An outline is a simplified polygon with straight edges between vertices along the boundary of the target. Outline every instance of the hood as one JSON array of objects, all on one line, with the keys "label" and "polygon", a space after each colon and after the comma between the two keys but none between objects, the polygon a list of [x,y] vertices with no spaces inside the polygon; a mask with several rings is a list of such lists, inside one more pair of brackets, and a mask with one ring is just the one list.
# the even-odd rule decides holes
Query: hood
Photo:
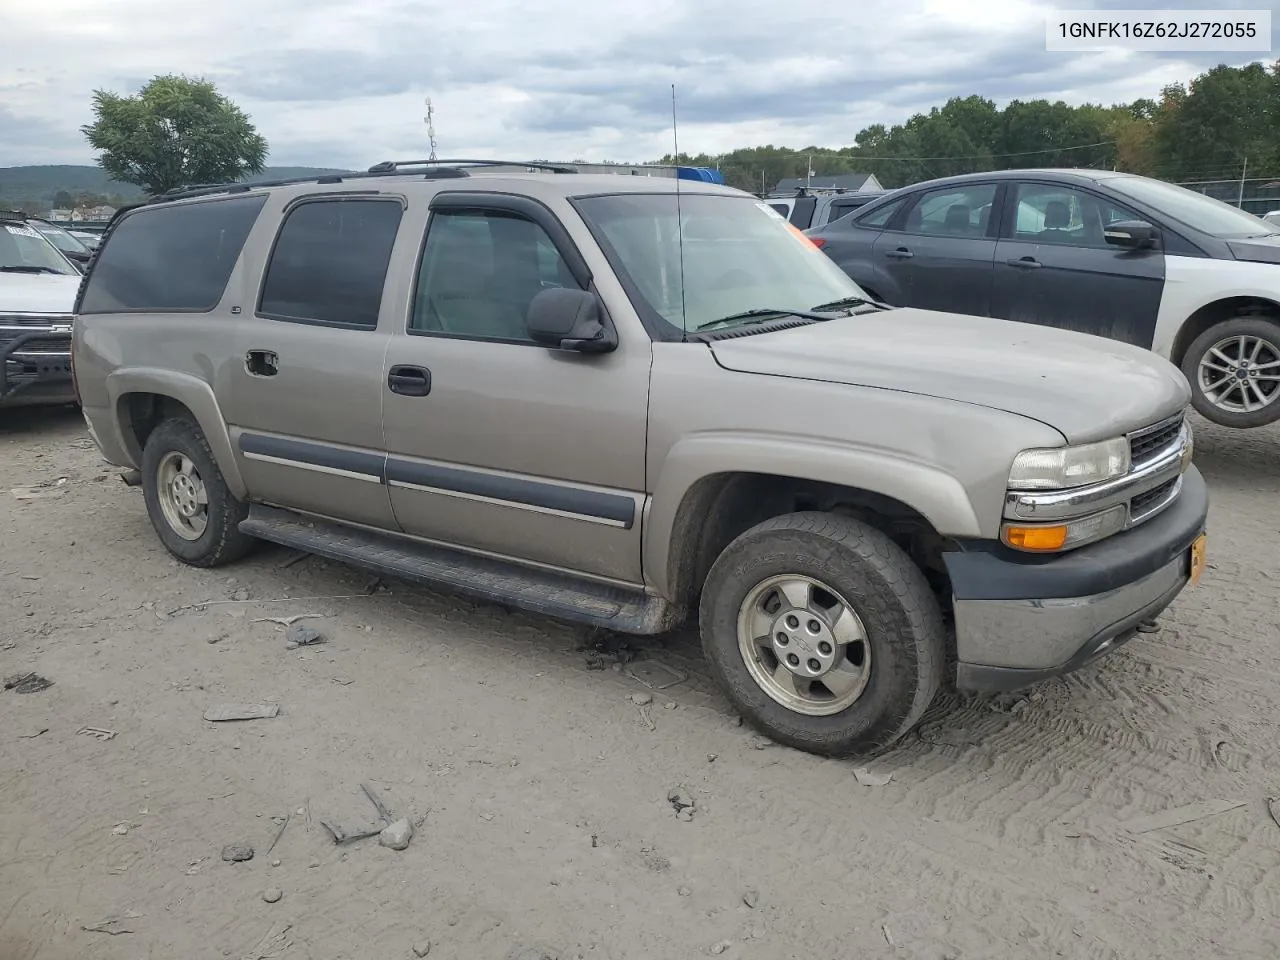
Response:
[{"label": "hood", "polygon": [[1190,402],[1190,387],[1175,366],[1146,350],[1096,336],[1002,320],[903,308],[812,324],[786,330],[712,341],[710,346],[719,365],[738,372],[815,380],[907,392],[983,406],[1025,416],[1054,427],[1073,443],[1110,438],[1176,414]]},{"label": "hood", "polygon": [[0,315],[8,313],[43,313],[67,316],[72,315],[81,277],[76,275],[33,274],[0,272]]},{"label": "hood", "polygon": [[1240,261],[1280,264],[1280,234],[1276,234],[1236,240],[1227,241],[1227,245],[1233,256]]}]

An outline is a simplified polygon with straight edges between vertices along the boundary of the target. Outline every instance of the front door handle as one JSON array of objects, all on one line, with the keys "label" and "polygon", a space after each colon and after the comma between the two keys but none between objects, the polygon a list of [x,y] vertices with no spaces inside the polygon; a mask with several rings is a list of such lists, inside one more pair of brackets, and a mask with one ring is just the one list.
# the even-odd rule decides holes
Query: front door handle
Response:
[{"label": "front door handle", "polygon": [[887,251],[886,256],[897,259],[909,259],[913,257],[913,253],[905,247],[901,247],[894,250]]},{"label": "front door handle", "polygon": [[388,386],[392,392],[406,396],[417,397],[424,397],[430,394],[431,386],[431,375],[429,370],[423,367],[407,365],[396,365],[390,368],[388,376]]},{"label": "front door handle", "polygon": [[279,366],[279,358],[275,352],[261,349],[250,349],[245,356],[245,368],[250,375],[260,377],[271,377],[277,374]]},{"label": "front door handle", "polygon": [[1006,261],[1009,266],[1021,269],[1037,269],[1043,267],[1042,263],[1037,260],[1033,257],[1028,256],[1020,258],[1011,258]]}]

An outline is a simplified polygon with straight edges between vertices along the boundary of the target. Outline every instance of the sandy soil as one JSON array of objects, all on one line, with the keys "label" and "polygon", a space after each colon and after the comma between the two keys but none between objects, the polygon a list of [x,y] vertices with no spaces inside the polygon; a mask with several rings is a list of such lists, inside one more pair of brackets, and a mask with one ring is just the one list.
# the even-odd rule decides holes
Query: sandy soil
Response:
[{"label": "sandy soil", "polygon": [[[141,498],[101,464],[76,415],[49,411],[0,417],[0,675],[36,672],[54,683],[39,693],[0,692],[0,960],[396,959],[430,943],[430,958],[838,958],[1275,958],[1280,950],[1280,833],[1265,800],[1280,791],[1276,716],[1280,701],[1280,429],[1237,434],[1200,425],[1198,461],[1212,484],[1211,568],[1202,586],[1179,599],[1163,626],[1082,675],[1044,685],[1025,699],[941,698],[916,736],[866,766],[889,784],[861,785],[852,763],[821,760],[756,740],[711,688],[690,636],[623,648],[572,628],[396,583],[376,586],[360,572],[268,548],[229,570],[199,572],[171,561],[151,532]],[[419,825],[409,849],[396,853],[371,839],[336,847],[320,821],[356,828],[375,818],[360,784]],[[278,717],[238,723],[205,722],[206,709],[227,702],[278,703]],[[283,627],[260,618],[305,614],[328,642],[289,650]],[[630,675],[638,663],[682,682],[653,692]],[[692,821],[676,819],[667,792],[681,786],[697,801]],[[251,862],[223,863],[219,851],[236,842],[256,848]],[[10,490],[43,484],[36,499],[17,499]],[[87,726],[115,732],[107,741],[80,731]]]}]

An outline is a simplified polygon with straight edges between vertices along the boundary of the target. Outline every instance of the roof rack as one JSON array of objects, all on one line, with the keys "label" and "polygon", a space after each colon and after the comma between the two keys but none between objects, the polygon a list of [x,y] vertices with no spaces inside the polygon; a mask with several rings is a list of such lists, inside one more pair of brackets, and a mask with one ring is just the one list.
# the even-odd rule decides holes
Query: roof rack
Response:
[{"label": "roof rack", "polygon": [[408,175],[416,172],[406,168],[427,167],[422,176],[428,179],[462,178],[470,176],[462,165],[477,167],[520,167],[545,170],[556,173],[577,173],[575,169],[567,166],[536,162],[464,159],[383,161],[362,172],[356,172],[250,182],[237,181],[217,184],[193,184],[171,189],[150,199],[147,203],[157,203],[219,194],[246,193],[252,190],[309,183],[333,184],[375,177]]},{"label": "roof rack", "polygon": [[369,168],[368,173],[379,174],[399,171],[403,167],[468,165],[473,166],[508,166],[542,170],[563,174],[577,173],[576,169],[570,166],[538,162],[473,159],[430,159],[426,160],[394,161],[383,161]]}]

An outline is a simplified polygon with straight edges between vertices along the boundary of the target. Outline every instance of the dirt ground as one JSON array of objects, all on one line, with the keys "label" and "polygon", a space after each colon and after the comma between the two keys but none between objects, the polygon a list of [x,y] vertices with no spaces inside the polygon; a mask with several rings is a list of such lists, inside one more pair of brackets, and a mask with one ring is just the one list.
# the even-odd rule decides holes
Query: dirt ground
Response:
[{"label": "dirt ground", "polygon": [[[566,627],[269,548],[218,572],[191,570],[170,559],[151,532],[139,491],[125,487],[99,459],[77,414],[58,411],[0,416],[0,675],[36,673],[54,682],[41,692],[0,692],[0,960],[396,960],[428,945],[434,960],[621,958],[1083,958],[1275,958],[1280,952],[1280,830],[1265,801],[1280,791],[1280,626],[1280,429],[1234,434],[1199,423],[1197,460],[1213,492],[1209,573],[1164,617],[1163,625],[1084,673],[1009,699],[942,697],[907,743],[866,765],[876,786],[859,782],[856,763],[825,761],[758,740],[711,688],[690,635],[624,646]],[[372,838],[337,847],[320,821],[355,829],[376,819],[361,784],[418,826],[409,849],[397,853]],[[278,717],[238,723],[206,722],[204,712],[222,702],[278,703]],[[261,618],[305,615],[328,642],[289,650],[284,627]],[[679,786],[697,801],[692,821],[678,820],[667,798]],[[223,862],[226,844],[253,845],[251,862]]]}]

